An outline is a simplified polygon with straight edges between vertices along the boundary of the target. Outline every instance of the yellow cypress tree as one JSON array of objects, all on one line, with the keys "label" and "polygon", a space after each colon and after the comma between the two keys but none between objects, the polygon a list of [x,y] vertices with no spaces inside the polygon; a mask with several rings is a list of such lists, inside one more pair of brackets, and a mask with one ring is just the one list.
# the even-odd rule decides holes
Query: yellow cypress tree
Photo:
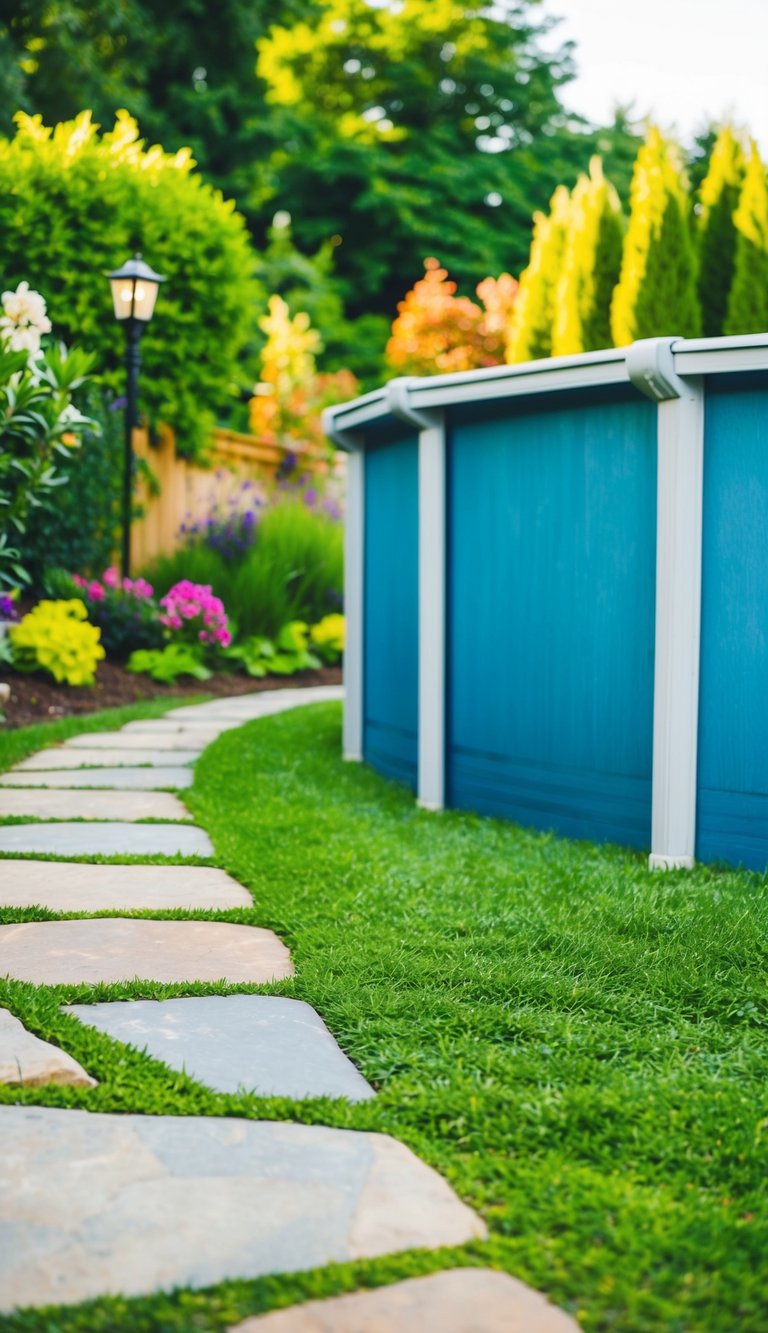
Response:
[{"label": "yellow cypress tree", "polygon": [[768,331],[768,187],[765,170],[756,144],[752,142],[739,202],[734,218],[737,234],[733,281],[729,296],[724,330],[725,334],[735,334]]},{"label": "yellow cypress tree", "polygon": [[711,155],[708,170],[700,189],[700,210],[697,227],[699,272],[698,290],[702,313],[702,329],[705,336],[717,336],[723,332],[729,294],[733,279],[737,238],[735,218],[745,174],[745,158],[742,145],[730,126],[725,126],[718,134]]},{"label": "yellow cypress tree", "polygon": [[549,214],[534,213],[534,227],[528,265],[521,276],[507,343],[506,356],[507,362],[519,362],[549,356],[552,350],[555,292],[561,269],[570,209],[570,196],[566,186],[559,186],[551,197]]},{"label": "yellow cypress tree", "polygon": [[589,166],[589,174],[580,176],[571,195],[569,221],[560,276],[556,289],[552,349],[554,355],[574,354],[611,346],[610,306],[612,294],[619,277],[622,254],[623,224],[621,205],[616,190],[604,177],[600,157],[593,157]]},{"label": "yellow cypress tree", "polygon": [[687,182],[676,146],[664,138],[658,128],[652,126],[636,158],[630,194],[630,215],[624,242],[621,272],[612,300],[611,319],[613,341],[620,346],[642,338],[672,334],[695,336],[700,332],[701,319],[696,287],[696,266],[691,234]]}]

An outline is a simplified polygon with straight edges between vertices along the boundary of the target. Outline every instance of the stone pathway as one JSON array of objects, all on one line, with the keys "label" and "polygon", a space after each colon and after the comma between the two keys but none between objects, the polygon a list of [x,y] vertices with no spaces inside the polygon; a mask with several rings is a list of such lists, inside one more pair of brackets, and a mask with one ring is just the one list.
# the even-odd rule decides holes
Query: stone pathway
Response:
[{"label": "stone pathway", "polygon": [[[3,1105],[0,1109],[0,1312],[31,1305],[78,1302],[105,1294],[130,1295],[298,1270],[405,1250],[459,1245],[487,1235],[484,1224],[433,1170],[389,1136],[289,1123],[201,1117],[110,1115],[81,1110]],[[221,870],[202,866],[116,864],[127,856],[213,856],[213,849],[173,792],[192,783],[192,766],[203,747],[231,728],[284,709],[341,697],[339,688],[272,691],[175,709],[161,720],[132,722],[120,731],[85,735],[31,757],[0,778],[0,816],[21,815],[48,821],[0,827],[0,904],[70,913],[252,908],[252,896]],[[362,1101],[375,1095],[310,1005],[274,996],[235,995],[69,1005],[63,1010],[78,1021],[148,1054],[214,1090],[300,1098],[326,1096]],[[40,985],[125,982],[266,983],[294,975],[288,948],[269,930],[214,920],[164,920],[110,917],[31,922],[0,927],[0,975]],[[265,1325],[277,1333],[365,1333],[439,1329],[444,1333],[565,1333],[576,1326],[529,1289],[503,1275],[464,1269],[246,1321],[240,1332]],[[68,1082],[87,1088],[95,1082],[67,1053],[27,1032],[7,1010],[0,1009],[0,1082]],[[102,855],[116,859],[107,865],[19,859],[44,853],[61,857]],[[147,817],[172,822],[142,824]]]},{"label": "stone pathway", "polygon": [[59,1048],[43,1041],[26,1030],[18,1019],[6,1009],[0,1007],[0,1083],[30,1086],[53,1084],[87,1087],[96,1087],[96,1081],[89,1076],[75,1060]]},{"label": "stone pathway", "polygon": [[84,920],[32,922],[0,926],[0,971],[15,980],[50,985],[111,984],[135,980],[169,983],[186,981],[265,984],[291,977],[294,973],[287,948],[272,932],[254,927],[202,921],[162,921],[129,919],[97,918]]},{"label": "stone pathway", "polygon": [[576,1323],[542,1296],[510,1276],[491,1270],[465,1268],[445,1271],[365,1292],[345,1295],[255,1317],[237,1325],[230,1333],[579,1333]]},{"label": "stone pathway", "polygon": [[238,907],[251,908],[254,903],[249,892],[220,869],[204,867],[98,865],[39,862],[6,859],[0,862],[0,906],[22,908],[36,906],[59,912],[95,913],[109,911],[162,910],[225,910]]},{"label": "stone pathway", "polygon": [[47,788],[63,788],[69,790],[77,788],[105,788],[123,791],[148,791],[186,788],[192,784],[193,775],[190,767],[118,767],[47,771],[14,769],[0,777],[0,787]]},{"label": "stone pathway", "polygon": [[168,792],[141,792],[52,790],[44,788],[31,790],[21,789],[0,789],[0,817],[21,816],[50,819],[120,820],[126,822],[154,819],[177,821],[189,821],[192,817],[176,796]]},{"label": "stone pathway", "polygon": [[72,822],[23,824],[0,828],[0,852],[35,854],[53,854],[65,857],[88,856],[175,856],[209,858],[214,854],[212,844],[203,830],[172,824],[154,824],[140,825],[118,822],[84,822]]},{"label": "stone pathway", "polygon": [[321,1018],[308,1004],[291,999],[267,996],[236,995],[228,996],[182,998],[163,1001],[136,1001],[67,1006],[66,1012],[111,1037],[138,1047],[177,1071],[185,1070],[192,1078],[220,1092],[235,1093],[242,1090],[263,1095],[298,1099],[316,1096],[345,1097],[351,1101],[367,1100],[376,1094],[337,1045]]}]

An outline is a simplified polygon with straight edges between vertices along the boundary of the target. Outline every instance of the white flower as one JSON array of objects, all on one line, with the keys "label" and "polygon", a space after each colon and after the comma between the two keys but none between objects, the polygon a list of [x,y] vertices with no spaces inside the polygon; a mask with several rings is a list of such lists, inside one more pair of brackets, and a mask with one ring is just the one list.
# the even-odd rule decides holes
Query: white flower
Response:
[{"label": "white flower", "polygon": [[40,331],[32,325],[22,327],[11,324],[4,320],[0,320],[0,336],[11,351],[27,351],[31,361],[40,351]]},{"label": "white flower", "polygon": [[4,324],[8,323],[22,327],[32,326],[41,334],[49,333],[52,327],[46,313],[46,302],[39,292],[30,289],[27,281],[21,281],[15,292],[5,291],[0,299],[5,317],[0,323]]}]

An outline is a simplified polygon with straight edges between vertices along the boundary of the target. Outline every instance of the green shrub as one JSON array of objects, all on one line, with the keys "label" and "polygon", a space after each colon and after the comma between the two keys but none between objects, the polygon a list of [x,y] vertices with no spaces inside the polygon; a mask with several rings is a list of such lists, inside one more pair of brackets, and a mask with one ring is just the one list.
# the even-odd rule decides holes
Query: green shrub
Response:
[{"label": "green shrub", "polygon": [[236,562],[228,563],[199,536],[171,555],[154,560],[143,571],[160,597],[182,578],[212,587],[214,593],[222,599],[239,637],[266,636],[274,639],[285,625],[298,620],[314,624],[340,606],[343,587],[343,531],[341,525],[321,512],[314,512],[298,500],[283,500],[261,518],[254,545]]},{"label": "green shrub", "polygon": [[133,673],[147,673],[156,681],[167,684],[173,684],[179,677],[187,675],[203,681],[209,679],[213,673],[203,664],[201,652],[189,643],[173,642],[160,649],[151,650],[141,649],[132,653],[127,663],[127,669]]},{"label": "green shrub", "polygon": [[111,399],[90,386],[80,401],[86,414],[99,423],[100,431],[85,429],[80,448],[59,457],[57,471],[64,482],[55,492],[55,505],[37,508],[30,515],[25,534],[19,543],[23,562],[31,577],[34,588],[52,595],[61,591],[51,579],[57,570],[94,574],[110,564],[120,540],[123,461],[122,412],[109,410]]},{"label": "green shrub", "polygon": [[[52,503],[52,496],[65,479],[61,468],[79,447],[82,431],[93,424],[76,408],[73,397],[90,369],[90,360],[80,348],[68,352],[62,343],[40,351],[40,332],[32,326],[13,322],[6,312],[0,330],[0,588],[13,588],[31,581],[23,546],[32,513]],[[11,297],[41,301],[37,292],[20,296],[20,292],[3,295],[3,309],[8,310]],[[32,338],[32,349],[26,344]]]},{"label": "green shrub", "polygon": [[225,405],[232,381],[237,379],[238,357],[254,331],[259,312],[252,274],[254,261],[245,224],[233,206],[195,174],[189,151],[167,154],[159,147],[145,149],[133,118],[121,110],[114,129],[100,137],[87,112],[50,130],[38,118],[19,114],[15,139],[0,142],[0,261],[6,284],[26,279],[44,293],[56,331],[94,353],[109,386],[123,392],[124,333],[113,318],[109,286],[104,275],[140,248],[152,266],[166,276],[155,315],[142,340],[141,404],[153,420],[163,420],[175,429],[181,454],[200,452],[215,413]]}]

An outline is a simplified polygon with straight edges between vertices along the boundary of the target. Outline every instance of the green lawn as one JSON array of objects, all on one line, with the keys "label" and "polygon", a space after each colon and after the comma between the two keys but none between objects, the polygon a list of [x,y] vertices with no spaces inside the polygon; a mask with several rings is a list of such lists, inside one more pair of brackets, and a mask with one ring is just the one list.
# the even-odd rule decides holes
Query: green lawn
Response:
[{"label": "green lawn", "polygon": [[[105,1300],[54,1314],[32,1313],[5,1320],[1,1327],[31,1333],[222,1329],[244,1315],[302,1299],[463,1262],[501,1267],[546,1292],[589,1329],[636,1333],[764,1333],[768,1325],[766,959],[768,900],[763,876],[702,868],[692,873],[650,874],[637,854],[555,839],[465,814],[419,812],[408,793],[361,767],[341,763],[338,706],[322,705],[259,721],[220,737],[197,764],[195,786],[184,798],[217,847],[217,861],[253,891],[255,908],[224,916],[274,928],[293,950],[297,979],[265,990],[306,999],[321,1013],[343,1047],[380,1091],[374,1103],[303,1102],[216,1095],[58,1014],[61,1001],[211,992],[216,986],[39,988],[0,982],[0,998],[42,1035],[59,1040],[101,1081],[98,1089],[0,1090],[0,1101],[86,1106],[95,1110],[285,1118],[387,1132],[402,1140],[447,1177],[462,1198],[485,1215],[493,1238],[458,1251],[418,1254],[138,1301]],[[4,921],[35,914],[5,912]]]}]

